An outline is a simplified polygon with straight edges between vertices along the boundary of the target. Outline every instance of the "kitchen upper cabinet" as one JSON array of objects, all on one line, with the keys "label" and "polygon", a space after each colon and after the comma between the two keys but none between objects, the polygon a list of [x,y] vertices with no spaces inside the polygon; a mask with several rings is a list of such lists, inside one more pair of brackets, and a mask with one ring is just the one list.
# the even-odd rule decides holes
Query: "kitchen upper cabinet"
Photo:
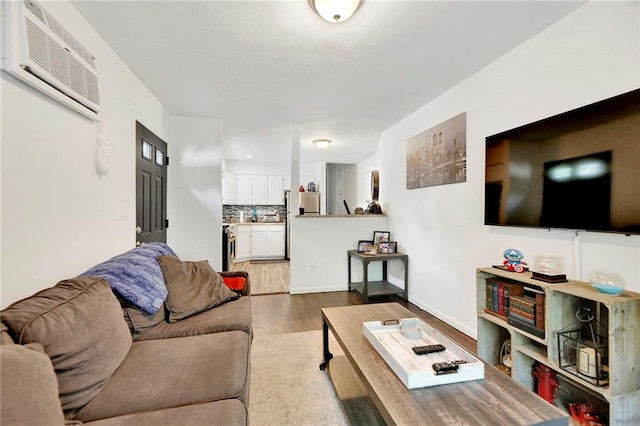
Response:
[{"label": "kitchen upper cabinet", "polygon": [[269,191],[268,204],[271,205],[284,205],[284,197],[283,180],[282,176],[268,176],[268,187]]},{"label": "kitchen upper cabinet", "polygon": [[257,205],[264,205],[268,204],[269,200],[268,183],[267,176],[261,175],[253,175],[252,178],[252,204]]},{"label": "kitchen upper cabinet", "polygon": [[284,176],[282,177],[283,187],[283,191],[286,190],[291,190],[291,178],[288,176]]},{"label": "kitchen upper cabinet", "polygon": [[253,200],[252,191],[252,175],[237,175],[236,181],[237,183],[237,204],[252,204]]},{"label": "kitchen upper cabinet", "polygon": [[256,205],[284,205],[284,180],[283,176],[238,174],[225,172],[224,178],[223,199],[225,204]]},{"label": "kitchen upper cabinet", "polygon": [[235,204],[238,202],[237,189],[237,177],[235,173],[229,172],[224,172],[223,179],[223,204]]}]

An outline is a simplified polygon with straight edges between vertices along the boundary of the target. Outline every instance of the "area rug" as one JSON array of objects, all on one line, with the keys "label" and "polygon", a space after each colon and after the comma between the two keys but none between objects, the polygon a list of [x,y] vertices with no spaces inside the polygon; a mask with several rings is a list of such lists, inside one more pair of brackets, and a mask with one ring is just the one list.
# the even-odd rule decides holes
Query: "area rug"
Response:
[{"label": "area rug", "polygon": [[[322,331],[317,331],[261,336],[255,336],[252,343],[249,418],[252,426],[311,425],[348,425],[349,423],[328,376],[328,372],[319,369],[319,365],[322,361]],[[343,353],[333,339],[330,347],[335,356]]]}]

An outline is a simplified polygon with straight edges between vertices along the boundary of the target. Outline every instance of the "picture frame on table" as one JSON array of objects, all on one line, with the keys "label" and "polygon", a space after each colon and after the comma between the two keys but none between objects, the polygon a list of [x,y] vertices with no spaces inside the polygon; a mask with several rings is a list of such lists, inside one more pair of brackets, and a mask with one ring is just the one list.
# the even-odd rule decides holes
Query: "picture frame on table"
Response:
[{"label": "picture frame on table", "polygon": [[388,241],[386,242],[380,242],[378,246],[379,253],[384,254],[395,254],[397,251],[397,242],[393,241]]},{"label": "picture frame on table", "polygon": [[373,245],[373,241],[371,240],[359,240],[357,249],[358,253],[364,253],[365,251],[365,247],[368,245]]},{"label": "picture frame on table", "polygon": [[374,245],[378,245],[382,242],[386,242],[390,241],[390,232],[388,231],[374,231],[373,238],[373,243]]},{"label": "picture frame on table", "polygon": [[372,244],[369,244],[364,247],[364,254],[367,255],[377,255],[378,253],[378,248],[377,246]]}]

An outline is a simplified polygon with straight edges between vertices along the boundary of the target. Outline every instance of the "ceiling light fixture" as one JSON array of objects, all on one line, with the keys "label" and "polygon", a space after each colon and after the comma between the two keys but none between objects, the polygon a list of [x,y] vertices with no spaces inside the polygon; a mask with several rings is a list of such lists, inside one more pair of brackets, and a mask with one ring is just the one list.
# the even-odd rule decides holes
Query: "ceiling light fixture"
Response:
[{"label": "ceiling light fixture", "polygon": [[326,139],[316,139],[311,142],[319,149],[325,149],[330,145],[331,141],[332,140]]},{"label": "ceiling light fixture", "polygon": [[310,7],[324,19],[329,22],[335,23],[342,22],[350,18],[358,9],[365,0],[308,0]]}]

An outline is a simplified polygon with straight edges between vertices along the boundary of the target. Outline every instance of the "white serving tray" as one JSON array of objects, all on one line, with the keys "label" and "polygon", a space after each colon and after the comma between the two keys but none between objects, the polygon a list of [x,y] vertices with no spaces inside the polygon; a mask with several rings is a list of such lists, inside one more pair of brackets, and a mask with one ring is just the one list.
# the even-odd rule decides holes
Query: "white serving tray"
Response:
[{"label": "white serving tray", "polygon": [[[369,341],[405,385],[409,389],[481,379],[484,379],[484,363],[446,337],[417,318],[400,319],[399,324],[385,325],[380,321],[363,322],[363,333]],[[459,365],[458,372],[438,375],[433,372],[432,363],[461,360],[467,362]],[[431,345],[432,344],[443,344],[447,349],[442,352],[424,355],[416,355],[411,348],[417,346]],[[401,330],[402,326],[417,327],[421,333],[421,337],[417,339],[409,339],[403,336]]]}]

